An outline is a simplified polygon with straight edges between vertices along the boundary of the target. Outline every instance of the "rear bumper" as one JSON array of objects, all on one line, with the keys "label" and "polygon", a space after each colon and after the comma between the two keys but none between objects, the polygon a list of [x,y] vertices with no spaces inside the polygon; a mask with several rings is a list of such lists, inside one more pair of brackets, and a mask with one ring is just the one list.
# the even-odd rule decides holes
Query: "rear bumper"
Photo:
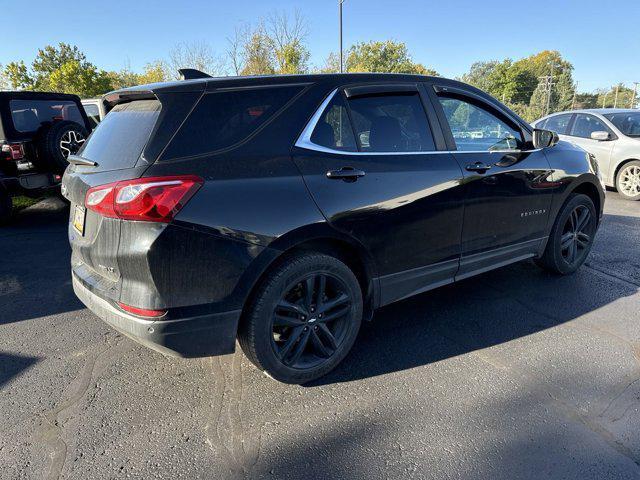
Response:
[{"label": "rear bumper", "polygon": [[198,357],[228,354],[235,350],[235,341],[241,310],[168,320],[149,320],[130,315],[118,309],[109,302],[89,290],[73,273],[73,289],[78,297],[91,311],[116,330],[146,346],[167,355],[183,357]]}]

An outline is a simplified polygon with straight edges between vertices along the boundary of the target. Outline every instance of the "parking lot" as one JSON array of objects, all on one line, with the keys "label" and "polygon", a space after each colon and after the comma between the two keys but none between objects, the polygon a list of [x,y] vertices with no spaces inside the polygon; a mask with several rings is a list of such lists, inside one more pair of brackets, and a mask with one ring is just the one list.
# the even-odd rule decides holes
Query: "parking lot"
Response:
[{"label": "parking lot", "polygon": [[14,224],[0,232],[0,478],[435,478],[548,478],[603,479],[640,478],[640,206],[608,192],[604,221],[587,265],[572,277],[559,278],[543,272],[530,262],[517,264],[380,309],[371,324],[364,325],[354,350],[333,373],[310,386],[287,386],[271,380],[252,367],[239,351],[226,357],[189,360],[166,358],[117,334],[80,305],[73,294],[69,277],[66,209],[52,200],[23,211]]}]

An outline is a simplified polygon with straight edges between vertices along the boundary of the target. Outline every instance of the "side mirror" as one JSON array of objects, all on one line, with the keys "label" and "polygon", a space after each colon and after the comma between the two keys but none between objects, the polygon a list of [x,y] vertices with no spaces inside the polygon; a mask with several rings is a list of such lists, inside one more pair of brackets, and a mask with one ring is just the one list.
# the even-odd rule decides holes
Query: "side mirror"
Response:
[{"label": "side mirror", "polygon": [[591,133],[590,138],[594,140],[601,141],[606,141],[610,140],[610,136],[609,132],[605,131],[595,131]]},{"label": "side mirror", "polygon": [[559,139],[558,135],[554,132],[549,130],[541,129],[533,129],[533,144],[536,149],[551,147],[557,144]]}]

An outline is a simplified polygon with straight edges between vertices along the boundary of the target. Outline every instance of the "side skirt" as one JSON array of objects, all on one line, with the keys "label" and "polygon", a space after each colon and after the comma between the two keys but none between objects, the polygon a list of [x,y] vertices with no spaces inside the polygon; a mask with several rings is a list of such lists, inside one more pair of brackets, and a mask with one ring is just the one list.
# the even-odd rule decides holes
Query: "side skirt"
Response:
[{"label": "side skirt", "polygon": [[538,239],[498,248],[487,252],[483,252],[426,266],[382,276],[373,281],[379,284],[380,296],[379,307],[467,278],[513,263],[541,255],[545,247],[548,237]]}]

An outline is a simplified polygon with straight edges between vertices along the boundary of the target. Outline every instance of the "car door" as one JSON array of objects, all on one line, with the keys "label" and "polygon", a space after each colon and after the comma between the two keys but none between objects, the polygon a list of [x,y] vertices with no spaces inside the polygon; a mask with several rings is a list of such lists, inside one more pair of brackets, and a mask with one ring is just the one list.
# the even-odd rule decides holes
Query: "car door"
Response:
[{"label": "car door", "polygon": [[[582,148],[595,156],[601,172],[606,173],[610,171],[611,156],[615,142],[613,140],[618,139],[613,131],[601,120],[594,115],[585,113],[577,113],[570,129],[568,140],[572,143]],[[597,131],[606,131],[609,135],[609,140],[596,140],[591,138],[591,134]]]},{"label": "car door", "polygon": [[432,105],[426,102],[418,84],[368,84],[338,88],[327,97],[303,132],[294,149],[293,156],[315,201],[328,221],[333,227],[357,240],[371,253],[377,271],[381,294],[380,304],[384,304],[452,281],[459,265],[463,209],[462,171],[452,154],[448,152]]},{"label": "car door", "polygon": [[457,160],[463,169],[465,186],[465,210],[462,237],[462,257],[457,279],[463,278],[514,261],[535,255],[543,245],[552,197],[553,185],[548,180],[551,170],[544,151],[533,148],[530,133],[505,109],[496,102],[491,102],[473,91],[462,88],[436,85],[432,93],[442,123],[447,127],[445,134]]}]

